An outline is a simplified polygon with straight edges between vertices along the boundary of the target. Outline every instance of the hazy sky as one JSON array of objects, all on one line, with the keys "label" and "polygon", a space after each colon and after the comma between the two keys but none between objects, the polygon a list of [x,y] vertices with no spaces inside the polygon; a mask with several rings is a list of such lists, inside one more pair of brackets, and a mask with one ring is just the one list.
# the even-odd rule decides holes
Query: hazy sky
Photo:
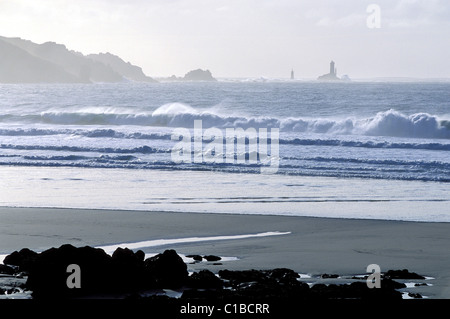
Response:
[{"label": "hazy sky", "polygon": [[[190,70],[198,68],[210,69],[215,77],[288,77],[293,67],[297,78],[313,78],[328,72],[329,60],[335,60],[339,75],[346,74],[353,78],[378,77],[450,77],[450,0],[444,0],[279,0],[26,0],[0,0],[0,36],[19,37],[39,43],[50,41],[65,44],[68,48],[85,54],[109,51],[134,64],[141,66],[146,74],[152,76],[181,76]],[[371,3],[380,7],[380,28],[368,28],[366,19],[374,13],[366,10]]]}]

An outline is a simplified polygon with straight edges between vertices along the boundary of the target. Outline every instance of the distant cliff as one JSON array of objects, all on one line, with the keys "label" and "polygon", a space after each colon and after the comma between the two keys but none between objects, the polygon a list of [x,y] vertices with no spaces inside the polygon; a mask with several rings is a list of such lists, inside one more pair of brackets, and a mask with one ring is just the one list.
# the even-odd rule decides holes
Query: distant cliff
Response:
[{"label": "distant cliff", "polygon": [[0,39],[0,83],[14,83],[59,82],[72,83],[79,82],[79,78],[70,73],[65,71],[62,67],[58,65],[35,56],[23,50]]},{"label": "distant cliff", "polygon": [[54,83],[80,83],[103,82],[119,82],[125,80],[155,82],[152,78],[146,76],[139,67],[127,63],[118,57],[108,53],[102,54],[85,56],[81,53],[69,50],[63,45],[52,42],[48,42],[41,44],[37,44],[30,41],[17,38],[12,38],[0,37],[0,82],[5,83],[37,83],[41,82]]},{"label": "distant cliff", "polygon": [[101,62],[105,65],[110,67],[116,72],[120,74],[127,79],[135,81],[148,82],[157,82],[153,79],[145,75],[140,67],[133,65],[129,62],[125,62],[119,57],[110,53],[102,53],[98,54],[91,54],[86,56],[95,61]]}]

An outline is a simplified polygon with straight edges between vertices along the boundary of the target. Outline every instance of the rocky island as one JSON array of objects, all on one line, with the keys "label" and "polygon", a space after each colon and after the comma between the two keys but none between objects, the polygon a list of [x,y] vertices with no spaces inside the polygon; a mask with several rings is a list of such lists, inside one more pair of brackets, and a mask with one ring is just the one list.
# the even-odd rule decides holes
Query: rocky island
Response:
[{"label": "rocky island", "polygon": [[197,70],[188,71],[190,72],[186,73],[184,77],[178,77],[174,75],[171,76],[171,77],[160,79],[161,81],[178,82],[213,82],[218,81],[212,75],[212,74],[209,70],[195,69]]}]

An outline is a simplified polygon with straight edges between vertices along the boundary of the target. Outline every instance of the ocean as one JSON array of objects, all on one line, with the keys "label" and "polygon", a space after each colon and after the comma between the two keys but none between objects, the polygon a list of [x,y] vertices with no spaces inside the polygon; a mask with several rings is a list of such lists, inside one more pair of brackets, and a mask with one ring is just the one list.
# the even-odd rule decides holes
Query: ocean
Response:
[{"label": "ocean", "polygon": [[[275,81],[225,80],[216,82],[180,83],[13,84],[0,84],[0,206],[17,207],[51,207],[252,214],[258,214],[446,222],[450,222],[450,82],[351,82],[325,83],[310,81]],[[232,130],[233,147],[227,148],[227,130]],[[195,123],[201,123],[200,145],[196,134],[199,130]],[[173,154],[184,154],[184,160],[178,160]],[[209,136],[208,131],[217,133],[215,137]],[[266,174],[263,168],[274,168]]]}]

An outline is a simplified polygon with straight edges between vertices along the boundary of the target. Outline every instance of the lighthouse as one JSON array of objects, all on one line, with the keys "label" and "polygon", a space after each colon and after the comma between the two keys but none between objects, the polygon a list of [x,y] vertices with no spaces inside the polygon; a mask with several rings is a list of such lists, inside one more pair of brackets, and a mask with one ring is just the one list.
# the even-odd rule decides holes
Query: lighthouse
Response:
[{"label": "lighthouse", "polygon": [[331,81],[340,80],[337,76],[337,68],[335,68],[335,62],[331,60],[330,65],[329,73],[318,77],[318,80],[325,81]]},{"label": "lighthouse", "polygon": [[336,68],[335,67],[335,63],[336,62],[332,61],[330,63],[330,70],[329,74],[332,76],[336,76],[337,72]]}]

